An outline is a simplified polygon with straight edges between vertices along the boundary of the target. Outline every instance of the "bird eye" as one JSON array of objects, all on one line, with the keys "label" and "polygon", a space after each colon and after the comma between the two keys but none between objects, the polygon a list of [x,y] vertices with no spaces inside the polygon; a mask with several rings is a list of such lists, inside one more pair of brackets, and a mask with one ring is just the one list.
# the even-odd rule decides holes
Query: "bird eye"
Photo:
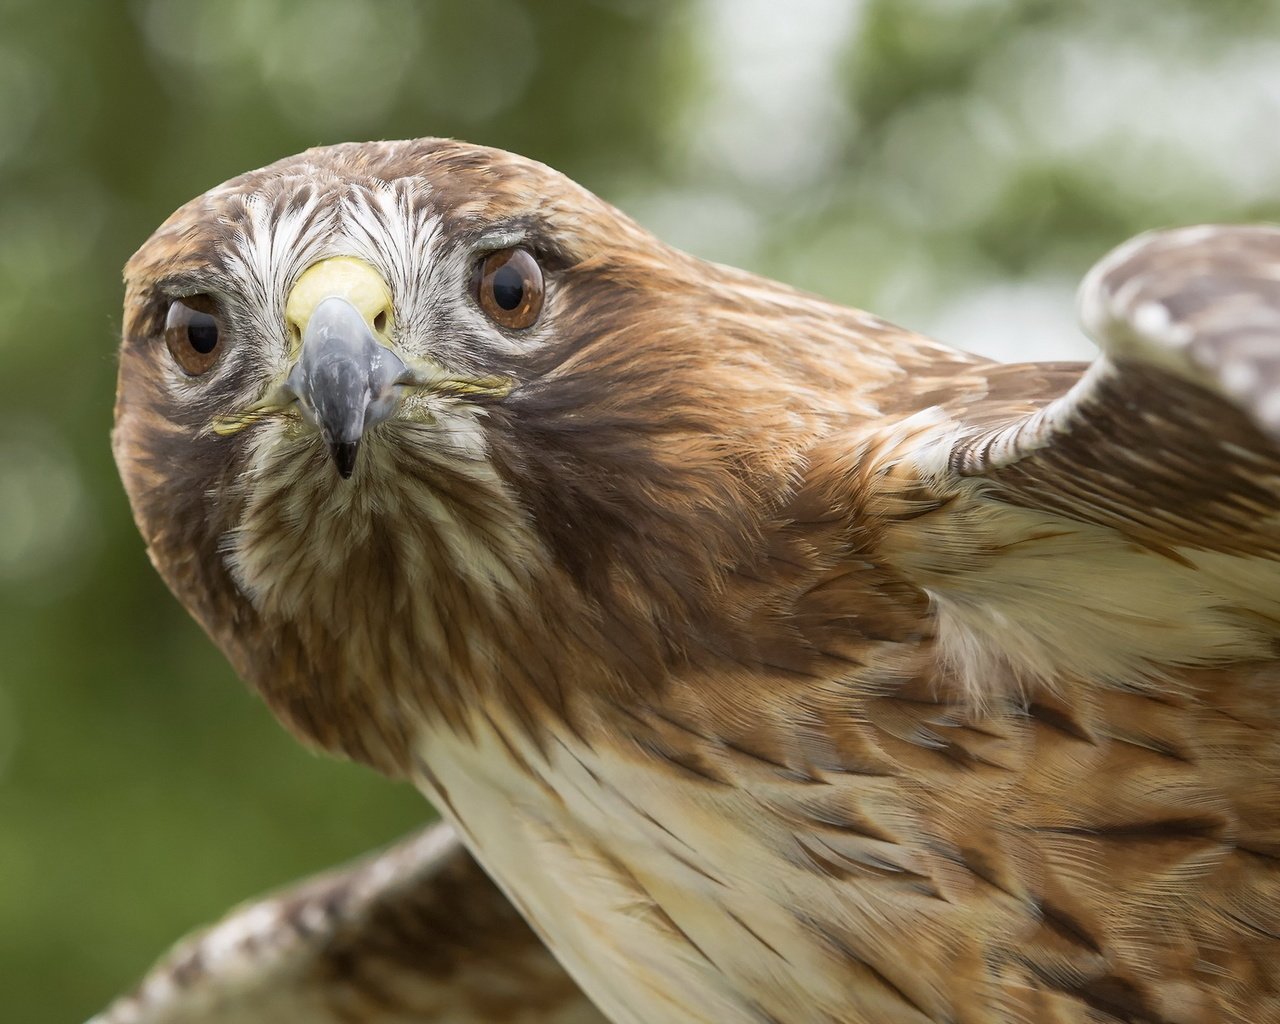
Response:
[{"label": "bird eye", "polygon": [[166,344],[172,356],[185,373],[195,376],[208,372],[216,362],[221,352],[222,333],[216,316],[214,299],[206,295],[193,295],[171,302],[165,321],[164,334]]},{"label": "bird eye", "polygon": [[490,253],[478,265],[478,301],[483,311],[498,325],[507,329],[518,330],[528,328],[536,322],[543,307],[545,292],[543,274],[537,261],[525,248],[509,248]]}]

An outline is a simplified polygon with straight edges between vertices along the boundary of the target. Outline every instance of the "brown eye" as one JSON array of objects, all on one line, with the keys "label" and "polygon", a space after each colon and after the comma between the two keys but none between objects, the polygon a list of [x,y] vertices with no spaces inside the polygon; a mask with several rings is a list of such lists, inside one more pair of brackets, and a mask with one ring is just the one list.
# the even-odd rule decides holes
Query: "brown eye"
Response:
[{"label": "brown eye", "polygon": [[545,292],[542,271],[534,257],[524,248],[509,248],[491,253],[483,259],[479,266],[478,301],[484,312],[501,327],[516,330],[528,328],[536,322],[543,306]]},{"label": "brown eye", "polygon": [[217,361],[222,347],[222,334],[219,323],[214,314],[215,308],[214,300],[206,295],[195,295],[171,302],[165,321],[164,336],[168,349],[181,368],[189,375],[201,375],[209,371]]}]

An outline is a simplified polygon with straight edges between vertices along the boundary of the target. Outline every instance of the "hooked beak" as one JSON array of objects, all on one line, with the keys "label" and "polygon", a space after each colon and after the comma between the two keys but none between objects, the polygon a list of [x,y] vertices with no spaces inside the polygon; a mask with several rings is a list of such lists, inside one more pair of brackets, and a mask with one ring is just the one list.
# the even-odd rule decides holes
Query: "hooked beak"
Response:
[{"label": "hooked beak", "polygon": [[392,305],[389,290],[381,274],[371,264],[353,257],[335,255],[313,264],[297,279],[286,301],[285,318],[296,341],[291,351],[294,363],[286,379],[249,407],[212,417],[211,431],[221,437],[232,437],[255,423],[297,407],[305,420],[321,432],[339,475],[346,480],[355,473],[362,438],[371,427],[393,416],[404,394],[415,390],[456,400],[484,402],[506,398],[518,384],[514,378],[498,374],[459,377],[431,359],[418,359],[412,368],[390,348]]},{"label": "hooked beak", "polygon": [[354,473],[361,441],[368,428],[392,416],[399,399],[397,385],[407,381],[410,369],[379,337],[390,321],[390,295],[380,275],[371,265],[351,257],[333,257],[313,265],[298,279],[286,304],[286,319],[302,339],[298,359],[284,385],[296,398],[304,417],[321,431],[339,475],[345,480]]}]

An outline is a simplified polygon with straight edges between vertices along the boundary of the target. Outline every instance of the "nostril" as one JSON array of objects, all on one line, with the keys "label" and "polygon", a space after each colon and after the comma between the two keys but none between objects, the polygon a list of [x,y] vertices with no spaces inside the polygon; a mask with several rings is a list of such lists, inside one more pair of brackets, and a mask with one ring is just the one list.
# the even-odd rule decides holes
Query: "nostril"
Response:
[{"label": "nostril", "polygon": [[388,321],[388,316],[387,311],[383,308],[375,317],[373,321],[373,326],[376,332],[383,332],[386,328]]}]

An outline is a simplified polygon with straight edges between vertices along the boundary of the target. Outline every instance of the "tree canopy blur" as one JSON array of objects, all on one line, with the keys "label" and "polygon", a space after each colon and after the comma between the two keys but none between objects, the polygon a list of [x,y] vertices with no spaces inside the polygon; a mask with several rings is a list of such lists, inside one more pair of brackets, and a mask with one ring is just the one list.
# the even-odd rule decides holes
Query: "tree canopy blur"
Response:
[{"label": "tree canopy blur", "polygon": [[109,436],[122,262],[175,206],[225,178],[309,146],[347,140],[447,134],[518,151],[558,167],[674,243],[709,258],[747,267],[1005,359],[1085,356],[1089,348],[1074,328],[1072,291],[1083,270],[1109,247],[1145,227],[1205,220],[1276,219],[1280,208],[1280,7],[1271,0],[1081,0],[687,0],[433,0],[105,0],[58,3],[0,0],[0,719],[0,1017],[25,1024],[82,1020],[124,987],[175,937],[247,896],[349,857],[413,827],[430,813],[414,792],[302,751],[249,695],[149,569],[109,458]]}]

